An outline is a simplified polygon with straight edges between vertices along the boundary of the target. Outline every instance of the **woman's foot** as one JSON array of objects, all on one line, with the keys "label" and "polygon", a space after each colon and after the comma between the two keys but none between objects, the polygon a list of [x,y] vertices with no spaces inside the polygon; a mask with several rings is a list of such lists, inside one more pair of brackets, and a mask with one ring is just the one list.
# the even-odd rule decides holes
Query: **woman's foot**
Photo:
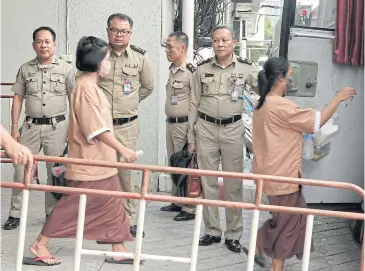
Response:
[{"label": "woman's foot", "polygon": [[[113,252],[122,252],[127,253],[129,252],[124,245],[125,244],[113,244],[112,247]],[[112,259],[116,261],[121,261],[126,260],[129,258],[119,257],[113,257]]]},{"label": "woman's foot", "polygon": [[37,257],[35,258],[40,258],[37,260],[39,260],[47,264],[48,265],[53,265],[60,264],[61,260],[53,256],[48,250],[47,246],[45,245],[40,244],[39,240],[35,240],[31,246],[30,245],[29,251]]},{"label": "woman's foot", "polygon": [[[264,268],[265,266],[265,259],[263,254],[260,249],[256,247],[255,252],[255,254],[254,259],[255,263]],[[242,249],[244,253],[248,256],[249,252],[247,248],[245,247],[242,248]]]},{"label": "woman's foot", "polygon": [[[133,264],[134,260],[130,258],[120,257],[113,257],[111,258],[107,258],[106,257],[105,262],[113,264]],[[113,252],[123,252],[128,253],[128,251],[125,247],[124,244],[113,244],[112,247]]]}]

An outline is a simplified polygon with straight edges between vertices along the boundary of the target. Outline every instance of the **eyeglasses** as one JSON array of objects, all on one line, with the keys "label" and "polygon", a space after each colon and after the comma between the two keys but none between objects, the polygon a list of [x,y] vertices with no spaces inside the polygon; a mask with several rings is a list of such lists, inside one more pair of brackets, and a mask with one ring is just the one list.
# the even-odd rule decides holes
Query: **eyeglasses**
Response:
[{"label": "eyeglasses", "polygon": [[121,34],[122,36],[126,36],[130,34],[132,32],[124,29],[120,30],[115,28],[111,28],[111,29],[108,30],[115,35]]}]

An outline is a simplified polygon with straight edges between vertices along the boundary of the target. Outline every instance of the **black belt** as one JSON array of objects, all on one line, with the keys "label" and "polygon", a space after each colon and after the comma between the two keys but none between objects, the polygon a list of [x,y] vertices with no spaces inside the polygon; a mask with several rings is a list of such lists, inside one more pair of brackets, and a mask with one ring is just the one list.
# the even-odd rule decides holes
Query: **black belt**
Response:
[{"label": "black belt", "polygon": [[138,117],[138,115],[136,115],[130,118],[121,118],[113,119],[113,125],[122,125],[126,123],[128,123],[132,121],[137,119]]},{"label": "black belt", "polygon": [[218,125],[225,125],[230,124],[242,119],[242,116],[240,115],[236,115],[231,117],[225,118],[215,118],[207,115],[201,112],[199,112],[199,117],[211,123]]},{"label": "black belt", "polygon": [[188,117],[186,116],[182,117],[167,117],[166,122],[171,123],[183,123],[188,122]]},{"label": "black belt", "polygon": [[26,117],[26,121],[29,121],[31,118],[33,124],[42,125],[51,125],[52,123],[52,119],[55,119],[56,123],[66,120],[65,115],[60,115],[50,118],[34,118],[27,116]]}]

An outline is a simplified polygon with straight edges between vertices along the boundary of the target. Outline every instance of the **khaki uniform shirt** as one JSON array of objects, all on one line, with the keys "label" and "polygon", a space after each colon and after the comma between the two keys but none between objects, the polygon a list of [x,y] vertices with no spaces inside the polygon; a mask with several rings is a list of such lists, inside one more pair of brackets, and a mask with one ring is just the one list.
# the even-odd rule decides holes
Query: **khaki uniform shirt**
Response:
[{"label": "khaki uniform shirt", "polygon": [[[111,65],[111,70],[108,75],[107,75],[99,81],[99,85],[104,92],[108,100],[112,106],[112,114],[113,118],[128,118],[138,114],[138,110],[139,102],[146,98],[152,93],[154,85],[154,81],[152,69],[152,64],[150,60],[143,49],[131,45],[127,47],[123,54],[119,55],[111,49],[110,59]],[[129,88],[130,92],[129,94],[124,92],[125,88]]]},{"label": "khaki uniform shirt", "polygon": [[[211,117],[219,118],[231,117],[235,115],[241,115],[243,111],[243,104],[242,100],[243,90],[246,84],[253,88],[257,93],[257,67],[250,61],[233,55],[232,61],[228,66],[223,67],[218,64],[215,57],[204,61],[198,65],[197,70],[194,72],[190,105],[189,110],[189,122],[188,143],[195,143],[195,135],[193,127],[195,125],[199,111]],[[239,98],[235,101],[231,101],[232,90],[237,90]]]},{"label": "khaki uniform shirt", "polygon": [[[97,140],[97,136],[105,132],[109,132],[113,134],[113,125],[111,113],[111,107],[102,90],[97,85],[86,80],[81,76],[77,81],[75,88],[72,92],[70,106],[70,114],[68,135],[69,141],[69,149],[68,158],[99,160],[110,162],[117,162],[117,155],[115,150],[104,143]],[[117,169],[113,168],[98,167],[81,165],[68,164],[65,177],[70,180],[81,181],[93,181],[100,180],[112,177],[118,173]]]},{"label": "khaki uniform shirt", "polygon": [[67,98],[71,93],[75,83],[75,71],[70,64],[61,59],[55,58],[50,65],[41,65],[36,58],[23,64],[20,68],[16,77],[16,81],[11,90],[16,94],[23,97],[26,96],[25,107],[25,115],[35,118],[48,118],[60,115],[66,114],[67,110]]},{"label": "khaki uniform shirt", "polygon": [[182,65],[181,67],[176,67],[172,64],[170,67],[170,72],[168,80],[166,87],[166,93],[165,112],[168,117],[181,117],[188,116],[191,91],[192,77],[195,67],[191,64]]},{"label": "khaki uniform shirt", "polygon": [[[312,134],[318,131],[320,127],[320,112],[316,112],[311,109],[302,110],[293,102],[285,98],[278,96],[267,96],[264,105],[258,110],[254,110],[253,114],[252,131],[253,155],[253,174],[293,177],[297,178],[302,176],[302,146],[303,138],[302,133]],[[289,194],[299,191],[299,186],[295,184],[291,184],[268,182],[263,182],[263,191],[268,195],[280,195]]]}]

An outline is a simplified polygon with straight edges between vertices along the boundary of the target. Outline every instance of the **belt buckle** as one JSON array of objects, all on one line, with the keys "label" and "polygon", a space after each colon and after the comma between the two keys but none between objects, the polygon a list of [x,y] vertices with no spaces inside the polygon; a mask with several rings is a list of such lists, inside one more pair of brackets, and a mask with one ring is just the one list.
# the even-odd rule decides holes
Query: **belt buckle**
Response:
[{"label": "belt buckle", "polygon": [[38,119],[33,119],[33,121],[37,126],[38,124]]},{"label": "belt buckle", "polygon": [[[215,120],[215,124],[221,126],[222,124],[222,119],[220,118],[216,118]],[[217,119],[219,122],[220,123],[217,123]]]},{"label": "belt buckle", "polygon": [[179,123],[178,120],[180,118],[176,117],[175,120],[176,123]]}]

